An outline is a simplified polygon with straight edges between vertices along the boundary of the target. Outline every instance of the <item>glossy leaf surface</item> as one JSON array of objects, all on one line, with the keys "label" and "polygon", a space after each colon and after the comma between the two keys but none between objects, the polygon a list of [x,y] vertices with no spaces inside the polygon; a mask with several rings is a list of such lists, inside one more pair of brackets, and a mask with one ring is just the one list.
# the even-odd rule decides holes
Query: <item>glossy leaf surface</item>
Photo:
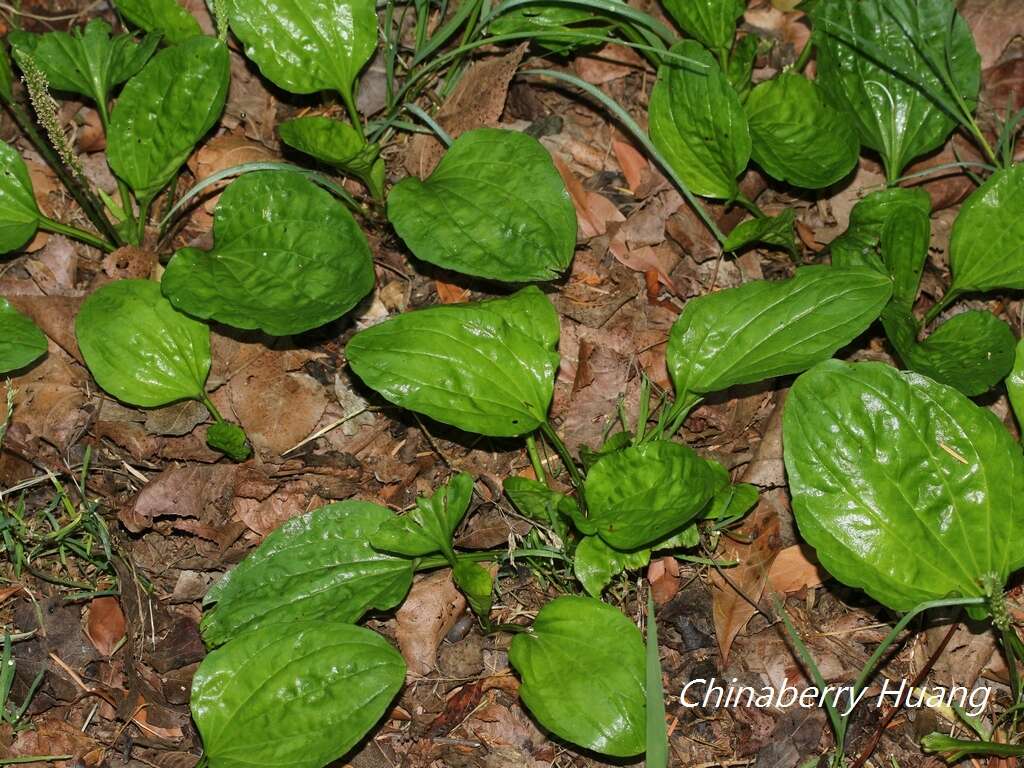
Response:
[{"label": "glossy leaf surface", "polygon": [[651,138],[668,163],[694,193],[712,198],[733,199],[738,193],[737,177],[745,170],[751,156],[751,141],[747,120],[737,94],[710,54],[699,43],[685,39],[673,47],[672,51],[687,58],[690,62],[670,62],[662,65],[650,98],[649,127]]},{"label": "glossy leaf surface", "polygon": [[642,753],[645,745],[645,687],[644,645],[640,632],[632,622],[615,608],[592,598],[568,596],[555,599],[541,608],[530,631],[514,636],[509,652],[509,660],[522,679],[519,695],[530,711],[544,727],[567,741],[603,754],[626,757]]},{"label": "glossy leaf surface", "polygon": [[1008,396],[1019,426],[1024,425],[1024,339],[1016,344],[1014,362],[1011,371],[1006,380],[1006,385]]},{"label": "glossy leaf surface", "polygon": [[945,38],[950,35],[948,56],[953,80],[960,97],[970,106],[976,100],[980,83],[980,61],[968,24],[955,11],[952,0],[822,0],[812,12],[817,58],[817,80],[833,104],[842,109],[854,124],[862,144],[881,153],[891,179],[897,177],[910,161],[942,145],[956,124],[947,106],[952,103],[928,59],[946,62]]},{"label": "glossy leaf surface", "polygon": [[979,580],[991,575],[999,585],[1024,563],[1021,535],[1024,523],[1024,454],[997,417],[953,389],[915,373],[902,373],[885,364],[826,361],[800,377],[790,391],[783,417],[785,462],[793,498],[793,509],[801,532],[830,573],[846,584],[864,589],[871,597],[892,609],[904,612],[921,602],[953,595],[973,596],[985,594]]},{"label": "glossy leaf surface", "polygon": [[205,613],[201,626],[203,637],[209,647],[218,646],[268,623],[312,621],[355,623],[369,609],[386,610],[398,604],[410,589],[413,574],[411,561],[380,553],[370,546],[369,538],[383,524],[395,518],[385,507],[361,501],[345,501],[328,505],[287,521],[268,535],[262,543],[210,590],[203,603],[216,605]]},{"label": "glossy leaf surface", "polygon": [[615,576],[627,570],[636,570],[644,567],[649,563],[651,550],[647,549],[625,552],[612,548],[596,535],[586,536],[578,543],[573,558],[574,573],[589,595],[599,599],[602,593]]},{"label": "glossy leaf surface", "polygon": [[840,268],[824,266],[798,268],[795,278],[776,282],[756,281],[691,300],[672,328],[667,353],[668,367],[677,391],[701,394],[723,390],[734,385],[758,382],[768,378],[799,372],[832,355],[836,350],[852,341],[876,319],[891,296],[891,279],[872,268]]},{"label": "glossy leaf surface", "polygon": [[709,49],[727,51],[732,47],[737,22],[747,6],[743,0],[663,0],[664,7],[687,35],[695,39]]},{"label": "glossy leaf surface", "polygon": [[416,507],[407,514],[387,519],[370,537],[370,542],[378,550],[414,557],[418,557],[438,552],[452,554],[452,539],[456,529],[468,510],[473,490],[473,477],[466,473],[461,473],[452,477],[447,484],[439,487],[431,497],[417,497]]},{"label": "glossy leaf surface", "polygon": [[203,396],[205,383],[210,367],[210,332],[207,326],[175,310],[161,294],[159,284],[146,280],[121,280],[103,285],[85,300],[75,320],[76,337],[87,366],[100,387],[118,399],[130,404],[145,407],[156,407],[184,399],[197,399]]},{"label": "glossy leaf surface", "polygon": [[0,252],[5,253],[18,249],[30,241],[37,231],[41,215],[36,202],[32,185],[27,168],[20,154],[10,145],[5,142],[0,142]]},{"label": "glossy leaf surface", "polygon": [[715,490],[715,480],[706,463],[688,446],[666,441],[654,441],[610,454],[596,463],[587,475],[584,490],[590,521],[604,541],[619,550],[634,550],[662,539],[682,527],[699,513],[709,502]]},{"label": "glossy leaf surface", "polygon": [[167,43],[177,44],[202,34],[198,21],[175,0],[115,0],[116,8],[129,22],[148,32],[159,32]]},{"label": "glossy leaf surface", "polygon": [[963,203],[954,225],[950,242],[950,265],[953,275],[953,291],[987,291],[1001,288],[1024,289],[1024,164],[1017,164],[1008,169],[997,171]]},{"label": "glossy leaf surface", "polygon": [[756,217],[742,222],[732,229],[723,245],[724,251],[736,251],[755,243],[763,243],[781,248],[795,257],[799,251],[794,231],[795,211],[790,208],[773,217]]},{"label": "glossy leaf surface", "polygon": [[359,626],[328,621],[295,621],[268,625],[244,634],[206,656],[192,680],[191,712],[200,732],[210,768],[250,768],[255,765],[320,768],[347,754],[384,714],[404,681],[406,666],[400,654],[379,635]]},{"label": "glossy leaf surface", "polygon": [[245,461],[252,453],[252,449],[248,442],[246,434],[242,428],[234,424],[224,421],[211,424],[206,433],[206,441],[208,446],[223,453],[235,461]]},{"label": "glossy leaf surface", "polygon": [[0,297],[0,375],[25,367],[46,353],[48,345],[47,338],[31,319],[16,310],[7,299]]},{"label": "glossy leaf surface", "polygon": [[360,178],[375,192],[382,192],[384,166],[379,157],[380,147],[376,144],[368,144],[354,127],[348,123],[318,115],[295,118],[279,123],[278,132],[283,142],[295,149],[337,169]]},{"label": "glossy leaf surface", "polygon": [[433,173],[424,181],[409,176],[393,188],[388,199],[388,219],[416,257],[448,269],[480,277],[513,282],[556,279],[568,266],[575,250],[577,226],[575,208],[546,148],[529,135],[506,130],[483,128],[461,135],[450,147]]},{"label": "glossy leaf surface", "polygon": [[161,282],[165,294],[176,307],[196,317],[215,320],[237,328],[262,330],[270,335],[289,335],[315,328],[337,318],[357,304],[373,287],[374,273],[369,245],[354,219],[342,203],[301,174],[287,171],[256,171],[234,181],[221,196],[215,213],[213,250],[206,252],[193,248],[180,249],[171,260]]},{"label": "glossy leaf surface", "polygon": [[560,357],[554,350],[558,337],[558,317],[548,299],[536,288],[526,288],[507,298],[466,304],[439,306],[400,315],[356,334],[345,349],[349,364],[360,378],[389,401],[467,431],[492,436],[517,436],[534,430],[546,419]]},{"label": "glossy leaf surface", "polygon": [[230,62],[227,47],[214,37],[198,36],[158,52],[141,71],[126,83],[113,112],[108,138],[107,156],[111,169],[128,184],[143,201],[151,200],[175,175],[197,144],[220,118],[226,99],[229,81]]},{"label": "glossy leaf surface", "polygon": [[246,55],[255,62],[264,76],[286,91],[302,94],[332,89],[348,97],[359,72],[369,60],[377,44],[377,16],[373,0],[226,0],[227,12],[232,30],[245,46]]},{"label": "glossy leaf surface", "polygon": [[857,166],[860,144],[849,118],[825,102],[814,83],[798,74],[784,73],[771,80],[760,84],[751,91],[744,105],[749,125],[753,159],[773,178],[801,187],[812,189],[824,188],[846,177]]}]

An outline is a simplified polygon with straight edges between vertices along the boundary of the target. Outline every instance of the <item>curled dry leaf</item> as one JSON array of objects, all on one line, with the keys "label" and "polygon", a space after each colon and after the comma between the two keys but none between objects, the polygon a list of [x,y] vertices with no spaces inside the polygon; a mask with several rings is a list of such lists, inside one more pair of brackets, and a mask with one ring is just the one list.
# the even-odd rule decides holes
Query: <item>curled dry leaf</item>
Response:
[{"label": "curled dry leaf", "polygon": [[105,596],[93,599],[89,605],[85,632],[90,641],[99,653],[108,657],[112,656],[125,636],[126,628],[126,620],[117,597]]},{"label": "curled dry leaf", "polygon": [[396,639],[408,666],[409,673],[414,676],[426,676],[435,668],[437,648],[466,608],[466,600],[455,586],[449,568],[426,575],[416,582],[396,614]]}]

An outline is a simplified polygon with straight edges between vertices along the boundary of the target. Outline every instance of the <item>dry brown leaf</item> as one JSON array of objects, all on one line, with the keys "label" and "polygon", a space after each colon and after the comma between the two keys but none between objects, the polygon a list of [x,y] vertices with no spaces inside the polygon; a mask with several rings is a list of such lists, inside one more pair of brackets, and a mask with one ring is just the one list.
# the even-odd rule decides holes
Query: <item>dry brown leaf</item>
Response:
[{"label": "dry brown leaf", "polygon": [[772,590],[779,593],[787,594],[814,587],[820,586],[829,575],[822,569],[812,551],[799,544],[795,544],[780,551],[773,561],[768,573],[768,583]]},{"label": "dry brown leaf", "polygon": [[194,465],[176,466],[166,469],[141,490],[132,506],[122,511],[120,519],[129,530],[136,533],[152,526],[154,520],[161,517],[200,519],[208,516],[208,508],[215,508],[224,517],[232,499],[236,473],[236,466],[222,464],[211,466]]},{"label": "dry brown leaf", "polygon": [[974,37],[975,44],[981,57],[982,68],[988,68],[996,63],[1007,46],[1013,38],[1024,34],[1024,5],[1018,0],[960,0],[958,4],[959,10],[970,27]]},{"label": "dry brown leaf", "polygon": [[205,144],[201,148],[189,161],[189,167],[197,181],[202,181],[220,171],[245,163],[278,160],[277,156],[263,144],[245,137],[232,134],[225,134],[214,138]]},{"label": "dry brown leaf", "polygon": [[618,80],[644,68],[645,63],[643,58],[631,48],[614,44],[608,44],[591,54],[575,58],[572,64],[573,68],[581,79],[591,84],[600,86]]},{"label": "dry brown leaf", "polygon": [[79,362],[83,362],[74,331],[74,320],[84,299],[76,297],[54,296],[6,295],[14,307],[31,318],[49,338]]},{"label": "dry brown leaf", "polygon": [[85,633],[98,652],[107,657],[111,657],[126,634],[126,620],[117,597],[109,596],[94,598],[89,605]]},{"label": "dry brown leaf", "polygon": [[396,613],[396,638],[411,675],[417,677],[427,676],[436,666],[436,649],[466,608],[466,600],[455,586],[449,568],[428,575],[416,581],[402,605]]},{"label": "dry brown leaf", "polygon": [[678,560],[671,556],[665,556],[651,561],[648,567],[647,576],[655,603],[660,606],[666,604],[672,600],[679,591],[681,582]]},{"label": "dry brown leaf", "polygon": [[627,186],[633,193],[637,194],[644,179],[644,173],[649,170],[650,166],[645,156],[628,143],[613,139],[612,148],[619,166],[626,180]]},{"label": "dry brown leaf", "polygon": [[105,275],[112,279],[146,279],[150,277],[159,262],[156,253],[136,246],[124,246],[105,256],[102,263],[102,268]]},{"label": "dry brown leaf", "polygon": [[556,155],[552,155],[555,166],[561,175],[576,209],[579,228],[579,238],[588,239],[606,233],[609,222],[624,222],[625,218],[612,202],[598,193],[586,190],[582,184],[565,162]]},{"label": "dry brown leaf", "polygon": [[440,301],[444,304],[450,304],[468,302],[471,294],[469,290],[458,285],[440,280],[435,280],[435,287]]}]

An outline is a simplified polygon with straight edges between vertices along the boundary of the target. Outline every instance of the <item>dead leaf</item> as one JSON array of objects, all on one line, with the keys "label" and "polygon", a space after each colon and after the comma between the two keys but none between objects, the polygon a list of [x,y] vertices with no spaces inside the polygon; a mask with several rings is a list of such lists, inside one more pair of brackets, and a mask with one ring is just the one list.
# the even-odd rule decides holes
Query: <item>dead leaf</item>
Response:
[{"label": "dead leaf", "polygon": [[1017,0],[960,0],[958,6],[961,14],[967,22],[973,34],[975,44],[981,57],[982,68],[986,69],[996,63],[1007,46],[1013,38],[1024,34],[1024,6]]},{"label": "dead leaf", "polygon": [[581,79],[591,84],[600,86],[617,80],[644,69],[645,61],[636,51],[631,48],[614,44],[608,44],[591,54],[577,57],[573,60],[572,66]]},{"label": "dead leaf", "polygon": [[435,287],[441,303],[446,304],[462,303],[469,301],[471,294],[469,290],[458,285],[440,280],[435,280]]},{"label": "dead leaf", "polygon": [[276,155],[262,143],[234,134],[226,134],[216,137],[205,143],[189,161],[188,165],[197,181],[202,181],[220,171],[245,163],[277,160]]},{"label": "dead leaf", "polygon": [[795,544],[780,551],[773,561],[768,573],[768,582],[772,590],[779,593],[787,594],[810,588],[819,586],[828,578],[828,574],[822,569],[812,551],[799,544]]},{"label": "dead leaf", "polygon": [[645,156],[630,144],[613,139],[612,148],[619,166],[626,180],[628,188],[635,194],[637,194],[643,181],[645,172],[649,170],[650,166]]},{"label": "dead leaf", "polygon": [[213,508],[221,519],[225,519],[232,498],[236,472],[235,465],[221,465],[209,466],[196,465],[176,466],[167,469],[143,487],[130,508],[123,510],[120,519],[130,531],[137,533],[151,527],[155,520],[162,517],[201,519],[211,519],[207,509]]},{"label": "dead leaf", "polygon": [[416,581],[402,605],[396,613],[396,639],[408,666],[410,675],[417,677],[427,676],[436,666],[436,649],[466,608],[466,600],[455,586],[449,568],[426,575]]},{"label": "dead leaf", "polygon": [[556,155],[552,155],[553,161],[564,182],[576,209],[579,229],[579,237],[585,240],[606,233],[609,222],[624,222],[625,218],[612,202],[598,193],[586,190],[582,184],[565,162]]},{"label": "dead leaf", "polygon": [[148,279],[152,274],[158,263],[157,255],[153,252],[134,246],[124,246],[105,256],[102,263],[102,268],[105,275],[112,279]]},{"label": "dead leaf", "polygon": [[671,556],[665,556],[651,561],[648,567],[647,576],[655,603],[660,606],[666,604],[672,600],[679,591],[681,583],[678,560]]},{"label": "dead leaf", "polygon": [[209,413],[203,404],[195,400],[187,400],[172,405],[146,410],[145,429],[150,434],[166,436],[182,436],[190,433],[209,418]]},{"label": "dead leaf", "polygon": [[118,600],[112,596],[94,598],[89,605],[85,633],[98,652],[107,657],[111,657],[118,647],[126,632],[126,620]]}]

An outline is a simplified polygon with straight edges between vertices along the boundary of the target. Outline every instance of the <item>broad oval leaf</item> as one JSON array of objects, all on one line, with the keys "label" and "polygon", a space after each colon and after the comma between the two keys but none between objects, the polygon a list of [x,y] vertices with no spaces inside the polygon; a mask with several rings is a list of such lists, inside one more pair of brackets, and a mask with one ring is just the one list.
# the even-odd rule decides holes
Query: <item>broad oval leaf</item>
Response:
[{"label": "broad oval leaf", "polygon": [[1024,563],[1024,454],[997,417],[953,389],[915,373],[902,373],[885,364],[826,361],[800,377],[789,392],[783,417],[784,452],[796,519],[803,537],[815,548],[822,563],[841,582],[861,589],[890,609],[905,611],[920,603],[953,595],[980,596],[986,593],[980,581],[991,577],[999,586]]},{"label": "broad oval leaf", "polygon": [[46,353],[48,346],[47,338],[31,319],[16,310],[6,298],[0,297],[0,375],[25,367]]},{"label": "broad oval leaf", "polygon": [[346,501],[328,505],[286,522],[267,536],[262,543],[210,590],[203,603],[216,605],[204,615],[201,625],[203,637],[209,647],[218,646],[268,623],[298,621],[356,622],[369,609],[385,610],[394,607],[404,598],[412,583],[412,561],[376,552],[369,544],[369,537],[384,523],[395,516],[385,508],[368,502]]},{"label": "broad oval leaf", "polygon": [[862,144],[882,154],[889,178],[896,178],[910,161],[942,145],[957,123],[950,115],[954,104],[934,72],[931,59],[944,66],[948,56],[944,42],[949,35],[948,59],[959,96],[970,106],[976,99],[980,84],[980,60],[968,25],[956,11],[951,0],[821,0],[812,11],[817,58],[817,80],[835,106],[842,108],[857,130]]},{"label": "broad oval leaf", "polygon": [[416,257],[442,267],[475,276],[514,282],[555,279],[569,266],[575,250],[577,227],[575,208],[547,150],[532,136],[507,130],[484,128],[464,133],[449,148],[433,173],[425,181],[408,176],[390,191],[387,208],[389,220]]},{"label": "broad oval leaf", "polygon": [[660,67],[649,105],[649,128],[651,138],[668,163],[694,193],[712,198],[733,199],[738,195],[737,177],[745,170],[751,156],[751,141],[747,120],[737,94],[710,54],[697,42],[685,40],[672,47],[672,51],[686,58],[689,62],[669,62]]},{"label": "broad oval leaf", "polygon": [[0,142],[0,252],[6,253],[18,249],[27,243],[36,233],[41,217],[27,168],[20,154],[10,145],[5,142]]},{"label": "broad oval leaf", "polygon": [[921,342],[917,342],[918,322],[908,311],[893,305],[882,313],[882,319],[887,335],[903,362],[907,367],[941,383],[954,387],[968,396],[983,394],[999,383],[1010,371],[1013,363],[1016,340],[1009,326],[990,312],[978,310],[963,312],[948,319]]},{"label": "broad oval leaf", "polygon": [[195,146],[219,119],[226,100],[230,74],[230,61],[227,47],[215,37],[197,36],[158,52],[141,71],[126,83],[112,115],[108,138],[107,156],[112,170],[130,185],[142,202],[149,202],[176,174]]},{"label": "broad oval leaf", "polygon": [[541,609],[529,631],[514,636],[509,651],[509,660],[522,679],[520,698],[541,725],[567,741],[606,755],[628,757],[641,753],[645,747],[645,660],[643,639],[637,627],[617,609],[593,598],[566,596],[550,601]]},{"label": "broad oval leaf", "polygon": [[262,74],[282,89],[301,94],[327,90],[336,90],[347,99],[351,99],[353,84],[359,72],[369,60],[377,45],[377,18],[374,0],[225,0],[231,29],[244,44],[246,55],[256,63]]},{"label": "broad oval leaf", "polygon": [[47,77],[52,88],[84,95],[93,99],[99,107],[101,116],[106,120],[107,102],[112,89],[138,72],[154,52],[160,40],[159,35],[149,35],[140,43],[136,43],[130,35],[124,34],[111,37],[111,26],[103,19],[93,19],[83,28],[74,29],[70,32],[57,31],[39,35],[18,31],[11,32],[9,38],[15,60],[21,65],[29,55]]},{"label": "broad oval leaf", "polygon": [[159,285],[149,280],[121,280],[103,285],[85,300],[75,320],[76,337],[85,362],[99,386],[118,399],[130,404],[145,407],[155,407],[186,399],[200,399],[204,394],[204,386],[210,367],[210,332],[207,326],[175,310],[161,294]]},{"label": "broad oval leaf", "polygon": [[474,303],[439,306],[399,315],[356,334],[349,342],[345,352],[352,370],[368,385],[391,402],[463,430],[490,436],[516,436],[536,430],[546,419],[560,357],[554,350],[558,339],[558,317],[548,299],[536,287],[528,287],[507,298]]},{"label": "broad oval leaf", "polygon": [[117,9],[129,22],[146,31],[160,33],[165,41],[174,44],[182,43],[191,38],[202,35],[202,31],[197,20],[175,0],[114,0]]},{"label": "broad oval leaf", "polygon": [[213,250],[206,252],[193,248],[180,249],[170,261],[161,281],[164,293],[177,308],[192,315],[244,329],[259,329],[271,335],[289,335],[316,328],[345,314],[372,289],[374,281],[372,258],[368,243],[351,214],[340,201],[299,173],[288,171],[258,171],[241,176],[224,191],[215,210]]},{"label": "broad oval leaf", "polygon": [[360,178],[379,199],[383,200],[384,163],[379,157],[380,147],[376,144],[368,144],[355,128],[348,123],[318,115],[311,115],[284,121],[278,125],[278,132],[283,142],[295,149],[344,172]]},{"label": "broad oval leaf", "polygon": [[664,7],[687,35],[695,39],[709,49],[719,51],[729,51],[733,44],[737,21],[746,8],[746,0],[663,0]]},{"label": "broad oval leaf", "polygon": [[722,246],[724,251],[736,251],[758,242],[781,248],[795,258],[799,252],[794,229],[795,211],[789,207],[775,217],[764,216],[752,218],[738,224],[729,234]]},{"label": "broad oval leaf", "polygon": [[860,143],[850,121],[844,114],[827,104],[812,81],[793,73],[784,73],[773,79],[760,84],[751,91],[744,105],[749,125],[753,159],[772,177],[799,187],[818,189],[826,187],[847,176],[858,163]]},{"label": "broad oval leaf", "polygon": [[584,491],[590,521],[602,539],[618,550],[634,550],[662,539],[681,528],[698,514],[711,499],[716,489],[716,480],[708,464],[687,446],[669,441],[656,441],[631,447],[605,456],[592,467],[585,480]]},{"label": "broad oval leaf", "polygon": [[678,395],[683,393],[704,394],[805,370],[853,340],[877,318],[892,294],[892,281],[888,276],[868,267],[840,268],[821,265],[799,268],[793,278],[776,282],[756,281],[690,300],[671,330],[666,360]]},{"label": "broad oval leaf", "polygon": [[987,291],[1001,288],[1024,289],[1024,164],[1014,164],[1010,168],[997,171],[963,203],[953,227],[949,249],[953,283],[951,289],[960,293],[970,291]]},{"label": "broad oval leaf", "polygon": [[651,550],[647,548],[628,552],[624,552],[610,547],[600,536],[592,535],[583,537],[576,547],[573,557],[573,565],[574,575],[592,597],[598,598],[614,577],[626,570],[635,570],[645,567],[650,561]]},{"label": "broad oval leaf", "polygon": [[384,714],[404,681],[406,666],[400,654],[375,632],[355,625],[326,621],[292,621],[268,624],[242,635],[204,657],[193,679],[190,705],[210,768],[251,768],[255,766],[288,766],[292,768],[321,768],[348,753]]},{"label": "broad oval leaf", "polygon": [[1024,429],[1024,338],[1016,344],[1014,362],[1010,373],[1007,377],[1005,382],[1008,395],[1011,405],[1017,420],[1018,426]]}]

